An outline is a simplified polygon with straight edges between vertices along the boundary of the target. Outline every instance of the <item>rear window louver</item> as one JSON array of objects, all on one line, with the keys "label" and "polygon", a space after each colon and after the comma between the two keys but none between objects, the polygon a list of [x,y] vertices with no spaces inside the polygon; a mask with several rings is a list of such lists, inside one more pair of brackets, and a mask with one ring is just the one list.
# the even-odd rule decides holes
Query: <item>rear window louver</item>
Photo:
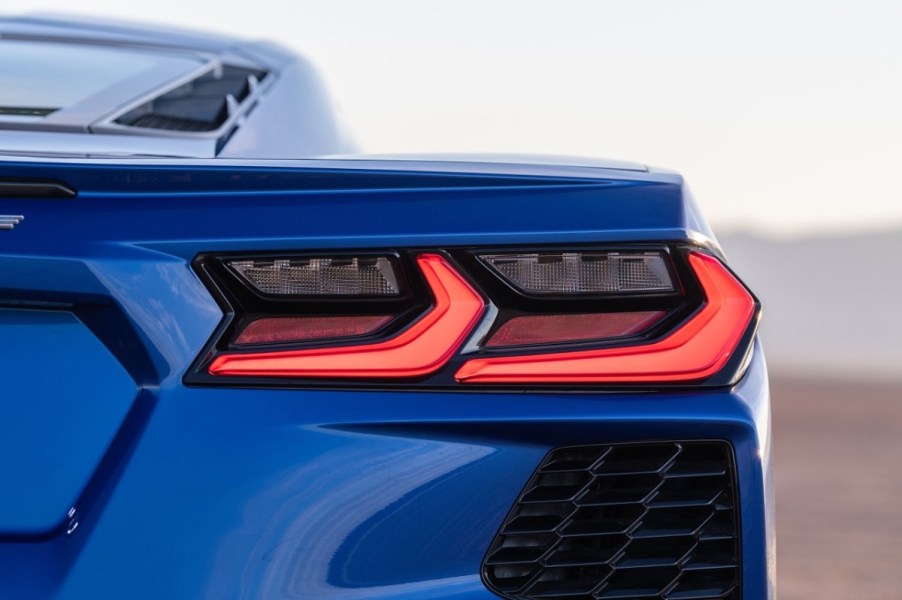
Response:
[{"label": "rear window louver", "polygon": [[189,132],[204,132],[215,131],[224,125],[241,104],[267,75],[266,71],[234,66],[220,66],[197,78],[138,106],[116,119],[115,123],[126,126],[150,129]]}]

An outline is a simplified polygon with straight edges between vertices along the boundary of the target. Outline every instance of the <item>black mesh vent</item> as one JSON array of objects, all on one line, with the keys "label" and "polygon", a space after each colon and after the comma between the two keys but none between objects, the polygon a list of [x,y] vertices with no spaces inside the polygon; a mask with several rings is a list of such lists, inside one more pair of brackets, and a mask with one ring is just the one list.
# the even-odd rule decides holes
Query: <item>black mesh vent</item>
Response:
[{"label": "black mesh vent", "polygon": [[738,513],[732,452],[728,444],[721,442],[667,442],[562,448],[551,452],[533,475],[486,556],[483,572],[487,585],[501,595],[517,599],[598,600],[656,599],[681,600],[739,599],[739,548]]},{"label": "black mesh vent", "polygon": [[265,71],[229,66],[223,66],[195,79],[132,110],[115,121],[120,124],[135,127],[166,130],[197,132],[212,131],[217,129],[225,123],[229,116],[228,97],[239,103],[249,95],[251,90],[251,79],[262,81],[266,75]]}]

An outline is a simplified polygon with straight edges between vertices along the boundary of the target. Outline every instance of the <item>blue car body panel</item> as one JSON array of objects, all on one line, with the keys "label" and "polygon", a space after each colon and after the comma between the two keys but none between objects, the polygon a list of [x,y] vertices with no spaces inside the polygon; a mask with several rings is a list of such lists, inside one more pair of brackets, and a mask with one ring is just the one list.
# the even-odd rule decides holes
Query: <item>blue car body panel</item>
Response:
[{"label": "blue car body panel", "polygon": [[7,424],[0,439],[0,478],[4,483],[0,498],[3,509],[0,519],[0,536],[47,536],[64,526],[68,511],[74,506],[119,429],[138,392],[135,383],[113,355],[72,313],[57,311],[0,309],[0,325],[6,350],[0,363],[0,378],[4,383],[4,402],[0,403],[0,423]]},{"label": "blue car body panel", "polygon": [[[37,545],[4,548],[4,580],[19,597],[36,597],[48,582],[30,569],[53,569],[62,580],[54,591],[58,598],[123,597],[406,598],[493,598],[479,580],[479,566],[485,550],[521,487],[549,447],[600,440],[727,438],[734,446],[742,473],[743,498],[754,498],[762,493],[762,461],[768,458],[755,431],[768,425],[764,398],[747,388],[764,384],[761,364],[754,364],[748,381],[733,393],[676,394],[642,400],[626,395],[599,396],[415,394],[270,391],[249,396],[241,390],[213,394],[196,390],[161,390],[152,413],[126,470],[103,506],[102,520],[86,519],[79,535],[61,542],[59,563],[47,566]],[[760,502],[742,504],[746,573],[764,573],[767,555],[764,508]],[[745,597],[766,598],[768,580],[745,577]]]},{"label": "blue car body panel", "polygon": [[[745,598],[766,597],[771,539],[766,535],[769,454],[767,386],[760,349],[755,349],[748,375],[733,389],[660,393],[475,393],[187,389],[180,380],[222,319],[222,312],[189,266],[193,256],[208,251],[407,247],[526,243],[620,242],[707,239],[677,177],[601,170],[569,176],[505,175],[497,164],[492,174],[404,170],[400,164],[379,164],[371,171],[303,161],[293,165],[195,166],[188,162],[180,166],[10,162],[0,165],[0,176],[59,177],[80,191],[76,198],[60,200],[0,199],[0,212],[25,214],[27,219],[2,241],[0,289],[7,300],[86,304],[117,314],[118,328],[94,328],[109,347],[128,339],[119,357],[142,392],[122,429],[129,433],[110,449],[108,476],[97,481],[80,508],[79,535],[41,543],[3,544],[0,582],[21,597],[89,598],[108,594],[135,597],[244,597],[491,598],[479,580],[479,564],[503,517],[543,455],[555,446],[637,439],[728,439],[735,449],[741,477]],[[40,379],[47,364],[35,359],[30,377]],[[85,359],[81,368],[105,370],[102,361]]]},{"label": "blue car body panel", "polygon": [[[213,159],[79,158],[16,155],[0,160],[0,181],[61,181],[78,193],[68,199],[0,194],[0,214],[25,217],[10,231],[0,231],[0,422],[0,598],[248,598],[497,599],[480,578],[485,553],[530,476],[549,451],[562,446],[656,440],[726,440],[735,454],[741,521],[742,599],[773,598],[775,552],[767,375],[761,347],[753,344],[744,377],[733,387],[629,390],[592,387],[576,391],[295,389],[185,385],[184,378],[224,319],[224,311],[191,264],[202,253],[530,246],[580,244],[687,243],[721,253],[680,176],[630,164],[475,157],[355,157],[333,122],[310,139],[320,158],[273,160],[292,151],[278,142],[270,155],[250,140],[256,130],[249,120]],[[25,19],[4,25],[8,31],[59,35],[68,28],[108,42],[168,44],[219,53],[235,47],[219,38]],[[241,50],[289,69],[294,63],[280,50],[254,44]],[[265,101],[254,118],[265,120]],[[320,89],[309,90],[319,104]]]}]

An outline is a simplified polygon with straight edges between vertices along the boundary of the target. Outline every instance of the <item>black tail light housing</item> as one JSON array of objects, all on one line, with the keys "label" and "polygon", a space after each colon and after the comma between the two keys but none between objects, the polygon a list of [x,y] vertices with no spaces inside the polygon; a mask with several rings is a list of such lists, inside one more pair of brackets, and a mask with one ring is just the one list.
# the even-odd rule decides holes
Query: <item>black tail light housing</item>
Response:
[{"label": "black tail light housing", "polygon": [[215,254],[199,256],[194,265],[198,274],[218,300],[227,316],[185,379],[188,384],[317,387],[430,387],[464,389],[544,388],[655,387],[732,384],[743,374],[761,310],[756,299],[720,260],[708,251],[687,245],[620,245],[529,248],[419,249],[320,253]]}]

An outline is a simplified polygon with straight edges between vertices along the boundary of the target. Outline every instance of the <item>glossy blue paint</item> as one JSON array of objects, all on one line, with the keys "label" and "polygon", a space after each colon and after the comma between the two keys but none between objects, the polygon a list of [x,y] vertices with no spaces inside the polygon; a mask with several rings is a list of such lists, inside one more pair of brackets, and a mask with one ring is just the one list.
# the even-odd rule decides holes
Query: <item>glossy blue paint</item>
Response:
[{"label": "glossy blue paint", "polygon": [[[20,228],[4,234],[0,251],[0,296],[6,301],[64,302],[122,362],[141,392],[94,482],[80,499],[80,525],[75,534],[37,543],[0,543],[0,590],[11,597],[94,598],[98,597],[421,598],[492,598],[478,577],[482,557],[509,508],[545,453],[555,446],[643,439],[727,439],[736,451],[742,496],[744,597],[767,598],[773,538],[769,526],[769,418],[763,361],[756,347],[749,373],[735,389],[647,394],[604,393],[550,394],[320,391],[186,388],[180,380],[221,319],[221,311],[189,266],[196,253],[240,249],[310,249],[557,242],[612,242],[705,239],[707,229],[673,175],[609,170],[552,175],[490,174],[491,166],[473,165],[470,173],[378,162],[371,170],[305,162],[281,167],[268,164],[216,167],[97,163],[33,164],[10,162],[0,165],[0,176],[60,176],[80,191],[72,200],[0,199],[0,212],[27,215]],[[85,369],[106,371],[103,361],[85,356]],[[75,389],[76,402],[89,402],[87,390]],[[26,376],[43,377],[36,363]]]},{"label": "glossy blue paint", "polygon": [[[557,167],[527,175],[517,169],[505,174],[504,166],[479,163],[449,166],[445,172],[435,163],[375,162],[366,170],[356,161],[345,164],[335,161],[262,162],[212,165],[180,160],[175,166],[138,162],[124,166],[98,161],[92,164],[64,163],[58,166],[12,162],[0,163],[0,177],[62,177],[79,191],[78,199],[47,203],[9,201],[7,210],[27,212],[43,233],[66,230],[66,250],[83,243],[95,245],[104,242],[141,245],[188,259],[216,240],[218,249],[309,248],[571,242],[707,240],[711,235],[692,203],[685,200],[681,178],[669,174],[641,173],[602,169]],[[93,218],[91,231],[72,226],[88,211]],[[39,237],[24,237],[15,239],[25,248]],[[274,221],[273,210],[282,216]]]},{"label": "glossy blue paint", "polygon": [[0,309],[0,329],[3,343],[0,347],[0,380],[3,384],[3,400],[0,404],[0,421],[3,425],[0,446],[0,539],[14,537],[45,537],[57,534],[68,524],[67,515],[92,477],[136,396],[136,386],[116,359],[72,313],[59,311]]},{"label": "glossy blue paint", "polygon": [[[561,446],[647,440],[725,439],[734,447],[741,495],[743,599],[774,598],[774,551],[769,400],[763,354],[756,343],[747,374],[734,388],[636,393],[588,390],[583,393],[293,390],[186,387],[181,380],[224,316],[191,267],[191,260],[205,252],[650,242],[692,242],[720,251],[680,176],[625,163],[497,157],[331,157],[303,160],[268,159],[353,151],[308,64],[268,45],[110,24],[86,25],[39,19],[3,21],[4,33],[73,37],[113,44],[167,45],[216,53],[238,51],[273,68],[281,79],[216,159],[75,159],[11,156],[0,162],[0,179],[62,179],[79,192],[71,199],[0,197],[0,213],[26,216],[14,231],[0,231],[0,463],[0,598],[35,599],[157,598],[496,599],[479,580],[482,558],[523,486],[549,449]],[[56,528],[70,505],[78,508],[78,527],[71,536]],[[60,153],[86,153],[87,134],[69,137]]]},{"label": "glossy blue paint", "polygon": [[[672,394],[650,397],[631,395],[572,395],[372,393],[225,390],[163,389],[135,450],[102,511],[83,515],[82,531],[61,542],[69,552],[58,568],[66,575],[54,593],[57,598],[89,598],[108,594],[131,597],[395,598],[399,597],[490,598],[476,576],[484,551],[524,482],[549,448],[562,445],[641,439],[727,439],[735,446],[741,479],[746,598],[765,597],[767,547],[759,432],[768,426],[754,417],[764,399],[757,389],[762,367],[756,359],[749,381],[732,393]],[[34,586],[44,585],[28,571],[47,567],[7,551],[0,567],[16,565],[16,573],[1,573],[5,584],[18,574],[14,597],[34,597]],[[111,548],[120,559],[111,561]]]}]

